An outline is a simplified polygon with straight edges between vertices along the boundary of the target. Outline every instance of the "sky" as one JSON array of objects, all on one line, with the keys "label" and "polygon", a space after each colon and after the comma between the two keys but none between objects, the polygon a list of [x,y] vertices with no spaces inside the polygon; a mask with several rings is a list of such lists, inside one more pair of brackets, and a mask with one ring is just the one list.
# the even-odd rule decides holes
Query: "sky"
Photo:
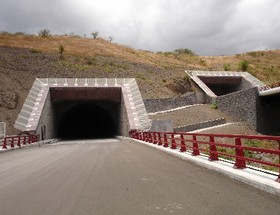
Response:
[{"label": "sky", "polygon": [[72,34],[90,37],[92,32],[99,32],[99,36],[105,38],[113,37],[113,42],[129,46],[133,48],[158,52],[172,51],[182,48],[190,49],[199,55],[231,55],[250,51],[280,49],[280,0],[275,0],[0,0],[0,31],[17,32],[23,32],[29,34],[36,34],[43,29],[48,29],[53,34]]}]

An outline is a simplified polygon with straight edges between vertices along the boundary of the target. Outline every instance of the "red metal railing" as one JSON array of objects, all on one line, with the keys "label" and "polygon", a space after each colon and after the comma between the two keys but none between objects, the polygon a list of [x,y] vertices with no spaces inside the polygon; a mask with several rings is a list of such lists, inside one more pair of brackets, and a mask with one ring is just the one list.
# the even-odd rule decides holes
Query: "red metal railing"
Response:
[{"label": "red metal railing", "polygon": [[[210,161],[219,160],[220,157],[235,160],[234,168],[241,169],[246,168],[246,163],[255,163],[277,169],[279,172],[277,181],[280,182],[280,136],[249,135],[212,134],[190,133],[147,132],[144,132],[133,130],[130,133],[130,137],[161,146],[165,147],[169,147],[172,149],[180,149],[181,152],[190,151],[193,156],[200,155],[200,151],[208,155]],[[278,160],[278,162],[273,162],[264,158],[257,158],[251,155],[263,155],[268,154],[273,157],[271,160]],[[254,145],[254,140],[263,143],[263,145],[267,144],[271,147],[266,148],[258,146],[261,144]]]},{"label": "red metal railing", "polygon": [[1,138],[0,139],[0,144],[1,144],[3,149],[7,149],[9,145],[12,149],[13,148],[16,146],[21,147],[23,145],[25,145],[33,143],[38,141],[38,135],[28,134],[30,135],[25,135],[9,136],[5,136]]},{"label": "red metal railing", "polygon": [[260,87],[260,91],[262,91],[275,88],[280,87],[280,82],[276,83],[273,84]]}]

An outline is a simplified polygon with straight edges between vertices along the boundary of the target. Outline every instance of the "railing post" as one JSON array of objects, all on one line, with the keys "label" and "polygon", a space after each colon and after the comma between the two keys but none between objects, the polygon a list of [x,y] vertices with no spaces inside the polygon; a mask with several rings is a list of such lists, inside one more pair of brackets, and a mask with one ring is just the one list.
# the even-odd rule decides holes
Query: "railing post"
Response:
[{"label": "railing post", "polygon": [[235,140],[235,144],[236,148],[235,150],[236,160],[234,166],[234,168],[239,169],[247,168],[246,167],[246,162],[245,162],[243,149],[241,145],[241,140],[240,138],[236,138]]},{"label": "railing post", "polygon": [[[19,147],[21,147],[20,140],[20,136],[16,137],[18,138],[17,145]],[[14,138],[13,137],[13,139],[14,139]]]},{"label": "railing post", "polygon": [[147,132],[144,132],[144,141],[147,142],[148,140],[148,136]]},{"label": "railing post", "polygon": [[199,149],[197,141],[197,138],[195,134],[193,136],[193,150],[192,155],[195,156],[200,155]]},{"label": "railing post", "polygon": [[152,133],[149,132],[149,143],[153,143],[153,137]]},{"label": "railing post", "polygon": [[157,133],[155,131],[153,135],[154,137],[154,139],[153,144],[157,144]]},{"label": "railing post", "polygon": [[11,141],[10,145],[12,149],[13,147],[14,149],[14,141]]},{"label": "railing post", "polygon": [[[279,174],[277,180],[276,178],[276,182],[279,182],[280,184],[280,166],[279,168]],[[279,148],[278,148],[280,152],[280,141],[278,141]],[[280,153],[279,156],[279,160],[278,158],[279,161],[279,165],[280,163]]]},{"label": "railing post", "polygon": [[[20,143],[21,138],[20,135],[18,138],[20,139],[18,140]],[[23,141],[23,145],[26,145],[26,142]],[[33,135],[32,138],[33,140]],[[34,142],[35,142],[35,141],[34,140]]]},{"label": "railing post", "polygon": [[181,152],[185,152],[186,150],[186,146],[184,138],[184,135],[183,134],[179,135],[181,136],[181,146],[180,150]]},{"label": "railing post", "polygon": [[158,138],[159,142],[158,140],[158,145],[162,145],[162,142],[161,133],[158,133]]},{"label": "railing post", "polygon": [[26,142],[26,136],[23,137],[23,142]]},{"label": "railing post", "polygon": [[168,147],[168,143],[167,134],[165,132],[164,137],[164,147]]},{"label": "railing post", "polygon": [[172,132],[171,139],[172,137],[172,142],[171,149],[176,149],[177,148],[176,143],[174,136],[174,135]]},{"label": "railing post", "polygon": [[3,149],[7,149],[7,146],[6,137],[3,138],[3,143],[2,147]]},{"label": "railing post", "polygon": [[209,160],[212,161],[218,160],[218,156],[216,147],[215,143],[214,136],[210,136],[209,141],[210,139],[210,153]]}]

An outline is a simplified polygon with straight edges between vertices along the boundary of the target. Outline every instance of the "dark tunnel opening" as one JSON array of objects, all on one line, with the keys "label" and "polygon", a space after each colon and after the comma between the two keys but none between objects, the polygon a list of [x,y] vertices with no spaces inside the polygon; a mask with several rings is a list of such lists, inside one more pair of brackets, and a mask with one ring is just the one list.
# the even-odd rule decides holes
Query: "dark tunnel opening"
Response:
[{"label": "dark tunnel opening", "polygon": [[275,95],[260,97],[260,105],[258,117],[259,124],[259,128],[258,131],[264,134],[268,135],[272,135],[279,136],[280,134],[280,95],[278,94],[276,95]]},{"label": "dark tunnel opening", "polygon": [[63,113],[63,111],[57,111],[56,115],[59,120],[56,123],[57,128],[56,131],[57,132],[56,136],[62,139],[89,139],[110,138],[118,135],[118,105],[114,105],[113,112],[111,108],[112,113],[101,105],[89,103],[84,104],[82,103],[80,104],[76,104],[74,105]]}]

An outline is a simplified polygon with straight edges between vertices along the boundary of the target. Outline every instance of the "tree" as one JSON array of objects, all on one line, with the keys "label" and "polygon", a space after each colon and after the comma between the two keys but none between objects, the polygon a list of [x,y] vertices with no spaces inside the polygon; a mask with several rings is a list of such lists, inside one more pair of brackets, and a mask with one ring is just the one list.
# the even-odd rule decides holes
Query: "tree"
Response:
[{"label": "tree", "polygon": [[108,39],[109,39],[109,42],[112,42],[113,38],[111,35]]},{"label": "tree", "polygon": [[92,38],[95,39],[98,37],[99,32],[93,32],[90,34],[94,37]]}]

